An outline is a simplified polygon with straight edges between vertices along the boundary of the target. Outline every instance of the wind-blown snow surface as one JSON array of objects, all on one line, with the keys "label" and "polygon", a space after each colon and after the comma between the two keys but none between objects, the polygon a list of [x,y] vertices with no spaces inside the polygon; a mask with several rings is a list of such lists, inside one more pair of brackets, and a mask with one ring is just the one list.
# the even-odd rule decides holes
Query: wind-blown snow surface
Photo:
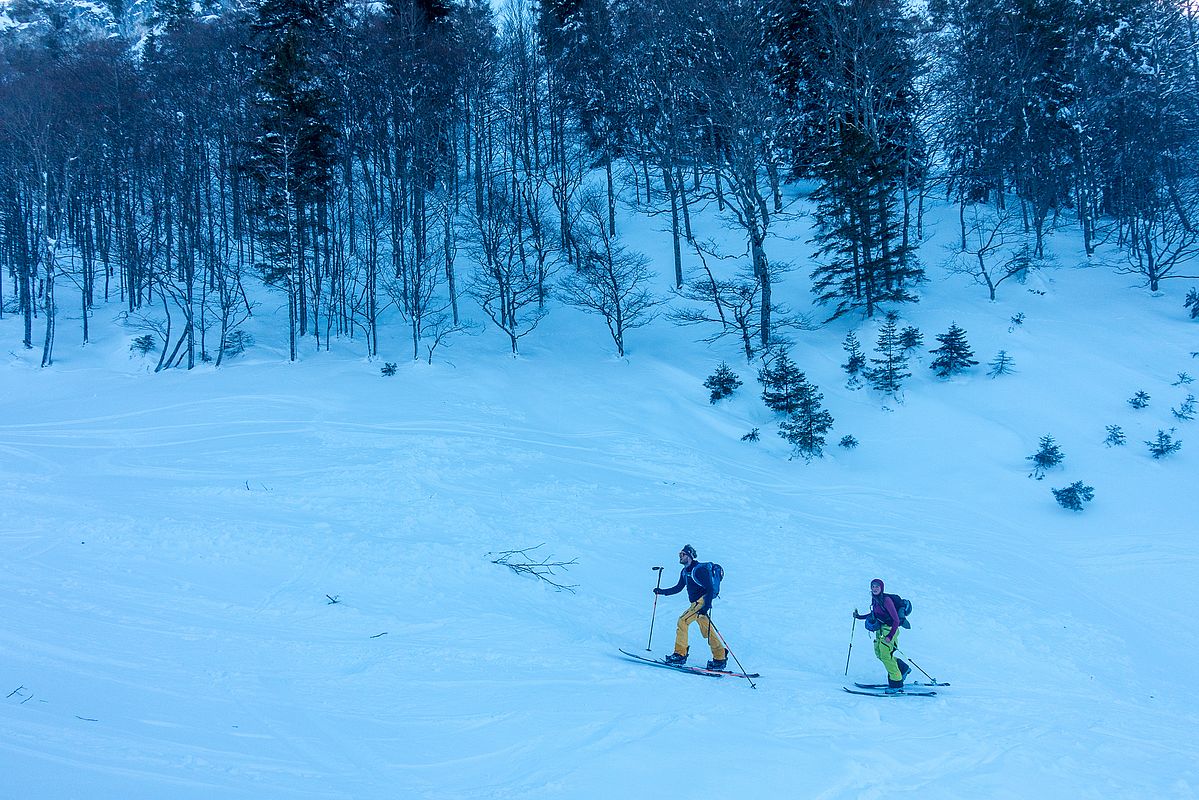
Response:
[{"label": "wind-blown snow surface", "polygon": [[[1193,529],[1199,428],[1170,416],[1191,386],[1171,386],[1180,371],[1199,373],[1199,327],[1185,319],[1179,285],[1153,297],[1104,266],[1080,267],[1073,238],[1058,234],[1059,265],[987,302],[983,289],[944,274],[937,242],[923,249],[931,280],[903,320],[924,330],[928,349],[953,320],[966,329],[983,367],[943,382],[919,358],[901,403],[843,385],[841,342],[849,321],[797,335],[793,353],[838,421],[825,460],[793,461],[732,342],[709,347],[664,321],[631,334],[629,359],[614,359],[600,322],[557,308],[513,360],[495,334],[460,340],[430,365],[405,363],[398,331],[383,358],[402,363],[389,379],[350,342],[287,365],[271,306],[254,321],[260,346],[222,368],[152,374],[101,309],[86,348],[64,321],[54,368],[19,348],[19,318],[0,321],[0,619],[0,797],[12,798],[593,798],[666,796],[872,798],[1187,798],[1199,795],[1194,622],[1199,549]],[[621,659],[616,648],[645,651],[656,564],[677,577],[676,551],[688,541],[728,572],[714,619],[745,667],[763,674],[755,691],[742,680],[691,677]],[[954,683],[935,698],[875,699],[842,693],[844,682],[885,677],[859,624],[848,678],[843,678],[853,608],[863,608],[874,576],[916,605],[900,650],[935,677]],[[579,562],[558,576],[578,589],[571,595],[491,563],[496,552],[542,544],[539,554]],[[701,382],[725,358],[747,383],[734,399],[713,407]],[[1026,458],[1046,433],[1061,443],[1067,461],[1042,481],[1030,480]],[[1078,480],[1095,487],[1096,500],[1081,514],[1058,508],[1049,490]],[[667,239],[630,217],[631,239],[669,273]],[[682,598],[659,601],[652,649],[667,653]],[[1174,458],[1154,462],[1141,442],[1173,426],[1186,444]],[[1014,358],[1017,374],[988,379],[984,366],[1002,348]],[[800,233],[774,243],[774,256],[807,263]],[[779,289],[806,305],[805,266]],[[1104,448],[1105,424],[1125,427],[1128,446]],[[1125,403],[1140,388],[1154,399],[1140,412]],[[848,432],[862,443],[852,452],[834,446]],[[878,324],[869,320],[859,332],[869,350]],[[692,663],[708,656],[693,637]],[[739,441],[754,426],[762,442]]]}]

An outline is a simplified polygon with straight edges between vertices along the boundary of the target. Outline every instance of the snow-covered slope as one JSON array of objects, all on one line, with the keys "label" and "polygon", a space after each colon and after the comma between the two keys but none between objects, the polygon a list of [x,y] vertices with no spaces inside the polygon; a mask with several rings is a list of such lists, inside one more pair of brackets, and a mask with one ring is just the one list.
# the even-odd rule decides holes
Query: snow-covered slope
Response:
[{"label": "snow-covered slope", "polygon": [[[259,346],[222,368],[153,375],[101,309],[86,348],[63,321],[53,369],[20,349],[17,317],[0,325],[0,597],[0,798],[584,798],[681,796],[866,798],[1195,797],[1199,792],[1192,634],[1199,548],[1194,532],[1197,429],[1169,414],[1191,387],[1173,385],[1179,372],[1199,373],[1199,327],[1184,319],[1179,285],[1153,297],[1100,264],[1083,264],[1071,234],[1056,236],[1057,267],[1001,289],[998,302],[941,269],[941,242],[923,248],[931,280],[902,318],[932,338],[957,321],[984,366],[944,382],[920,358],[901,402],[845,388],[840,345],[850,320],[795,336],[794,359],[821,388],[837,423],[824,460],[791,460],[733,342],[706,347],[663,319],[631,335],[627,360],[614,359],[601,323],[558,307],[513,360],[494,333],[458,341],[430,365],[406,363],[399,333],[383,357],[401,364],[388,379],[348,341],[288,365],[271,304],[253,323]],[[684,542],[727,569],[715,619],[737,658],[763,676],[754,691],[742,680],[693,677],[626,661],[616,648],[645,651],[656,565],[671,579]],[[848,678],[843,678],[853,608],[865,608],[873,576],[916,605],[900,650],[950,687],[932,699],[847,696],[842,683],[884,677],[859,624]],[[537,554],[578,563],[557,574],[573,594],[491,564],[498,552],[542,544]],[[723,358],[746,380],[738,396],[713,407],[701,382]],[[780,291],[806,306],[803,241],[778,238],[771,254],[798,263]],[[668,241],[647,220],[627,218],[625,229],[668,275]],[[1025,459],[1051,433],[1067,455],[1064,466],[1035,482]],[[1058,508],[1050,492],[1078,479],[1095,488],[1096,500],[1081,514]],[[652,649],[667,653],[682,599],[658,602]],[[1155,462],[1141,442],[1172,426],[1185,448]],[[984,365],[1005,348],[1018,372],[989,379]],[[1127,447],[1104,447],[1106,424],[1126,430]],[[1125,402],[1138,389],[1154,398],[1141,412]],[[869,349],[878,323],[864,323],[858,333]],[[847,433],[862,443],[852,451],[834,446]],[[693,634],[692,662],[708,656]],[[760,443],[739,440],[759,426]]]}]

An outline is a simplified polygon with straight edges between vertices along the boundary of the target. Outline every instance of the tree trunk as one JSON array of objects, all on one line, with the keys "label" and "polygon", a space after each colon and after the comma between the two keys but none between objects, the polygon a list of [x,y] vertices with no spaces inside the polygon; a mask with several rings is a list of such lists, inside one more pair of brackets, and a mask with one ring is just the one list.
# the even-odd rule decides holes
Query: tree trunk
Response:
[{"label": "tree trunk", "polygon": [[665,189],[670,199],[671,211],[671,226],[673,250],[675,273],[675,285],[677,289],[681,289],[683,285],[683,274],[681,258],[681,252],[680,219],[677,189],[674,184],[674,178],[670,166],[664,166],[662,172]]}]

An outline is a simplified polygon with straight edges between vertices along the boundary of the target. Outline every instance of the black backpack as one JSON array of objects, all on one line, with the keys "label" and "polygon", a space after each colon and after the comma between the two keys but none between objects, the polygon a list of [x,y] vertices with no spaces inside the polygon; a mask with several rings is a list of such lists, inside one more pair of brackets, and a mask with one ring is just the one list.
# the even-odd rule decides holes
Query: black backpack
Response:
[{"label": "black backpack", "polygon": [[885,596],[890,597],[899,616],[900,626],[904,628],[910,629],[911,625],[907,618],[912,613],[912,603],[895,594],[886,594]]}]

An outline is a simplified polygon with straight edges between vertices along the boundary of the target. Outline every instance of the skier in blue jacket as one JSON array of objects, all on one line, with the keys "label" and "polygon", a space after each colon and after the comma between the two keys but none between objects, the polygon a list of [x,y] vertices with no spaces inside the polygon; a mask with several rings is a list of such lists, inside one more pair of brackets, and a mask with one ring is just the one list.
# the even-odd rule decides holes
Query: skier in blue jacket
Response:
[{"label": "skier in blue jacket", "polygon": [[708,615],[712,606],[712,602],[719,593],[719,571],[713,568],[712,562],[698,562],[696,549],[687,543],[679,553],[679,562],[682,566],[679,582],[669,589],[654,588],[654,593],[658,595],[674,595],[686,587],[690,605],[678,620],[674,650],[665,660],[667,664],[680,665],[687,661],[689,649],[688,643],[689,627],[692,622],[697,622],[701,633],[709,644],[713,658],[707,662],[707,668],[721,670],[726,669],[727,651],[718,635],[714,636]]}]

